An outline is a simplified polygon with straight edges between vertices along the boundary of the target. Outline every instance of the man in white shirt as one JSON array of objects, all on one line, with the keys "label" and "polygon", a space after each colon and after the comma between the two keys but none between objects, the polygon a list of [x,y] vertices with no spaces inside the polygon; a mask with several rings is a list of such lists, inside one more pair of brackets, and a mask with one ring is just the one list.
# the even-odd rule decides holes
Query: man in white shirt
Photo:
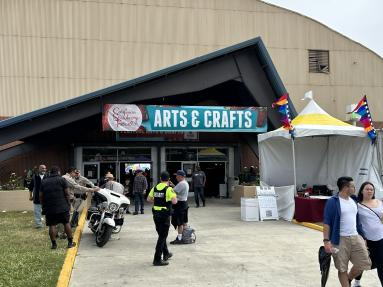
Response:
[{"label": "man in white shirt", "polygon": [[42,180],[46,177],[46,171],[47,169],[45,165],[41,164],[38,169],[38,173],[34,175],[33,176],[28,188],[30,192],[29,200],[33,201],[34,207],[35,228],[42,228],[42,209],[39,197],[40,188]]},{"label": "man in white shirt", "polygon": [[[337,182],[339,193],[328,199],[324,212],[323,239],[324,245],[326,252],[331,253],[333,257],[335,266],[338,271],[338,276],[342,287],[349,287],[352,280],[360,274],[364,270],[369,270],[371,266],[371,261],[369,257],[365,242],[362,236],[363,232],[357,216],[357,205],[355,200],[350,196],[355,194],[355,186],[352,177],[340,177]],[[352,262],[353,266],[348,274],[348,261]]]},{"label": "man in white shirt", "polygon": [[183,244],[182,237],[183,231],[186,226],[188,222],[188,206],[187,202],[189,189],[189,184],[185,179],[186,175],[183,170],[178,170],[176,174],[176,178],[178,183],[175,187],[174,184],[170,184],[177,195],[177,203],[174,207],[174,211],[171,222],[174,227],[178,229],[178,234],[175,240],[170,242],[170,244]]}]

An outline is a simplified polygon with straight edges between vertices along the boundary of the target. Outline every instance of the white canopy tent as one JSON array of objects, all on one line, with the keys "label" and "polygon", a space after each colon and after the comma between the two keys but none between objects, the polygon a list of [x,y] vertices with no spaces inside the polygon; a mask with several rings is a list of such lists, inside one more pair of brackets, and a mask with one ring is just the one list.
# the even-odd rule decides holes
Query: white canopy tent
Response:
[{"label": "white canopy tent", "polygon": [[318,106],[314,100],[310,100],[306,107],[292,122],[295,129],[295,137],[293,141],[288,131],[282,128],[258,135],[260,162],[260,180],[271,186],[300,185],[304,184],[308,186],[319,185],[330,185],[336,189],[336,180],[342,176],[350,176],[354,179],[357,190],[364,181],[370,181],[376,186],[376,197],[383,198],[383,188],[381,179],[379,175],[379,157],[376,145],[372,145],[370,140],[362,128],[356,127],[341,121],[331,116]]}]

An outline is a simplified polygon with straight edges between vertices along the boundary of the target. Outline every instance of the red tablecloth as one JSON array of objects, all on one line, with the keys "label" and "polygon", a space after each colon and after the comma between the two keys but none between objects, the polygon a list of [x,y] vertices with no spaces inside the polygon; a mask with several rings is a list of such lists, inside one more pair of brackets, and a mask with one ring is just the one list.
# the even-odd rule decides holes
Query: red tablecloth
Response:
[{"label": "red tablecloth", "polygon": [[295,219],[300,222],[322,222],[323,220],[323,216],[324,208],[326,203],[326,199],[318,199],[298,197],[295,197]]}]

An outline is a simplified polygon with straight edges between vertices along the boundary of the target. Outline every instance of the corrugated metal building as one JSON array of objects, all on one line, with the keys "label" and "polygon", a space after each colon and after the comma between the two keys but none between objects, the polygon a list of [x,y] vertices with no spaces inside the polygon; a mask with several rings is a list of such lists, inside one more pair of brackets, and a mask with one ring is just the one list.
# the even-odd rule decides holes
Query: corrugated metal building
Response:
[{"label": "corrugated metal building", "polygon": [[383,59],[365,47],[311,19],[291,11],[255,0],[55,0],[0,0],[0,116],[14,116],[35,110],[158,70],[255,37],[261,36],[286,87],[299,111],[304,103],[298,101],[306,90],[313,90],[317,103],[334,116],[346,121],[346,105],[357,102],[364,94],[368,95],[372,113],[375,121],[383,121],[383,103],[378,99],[383,93]]},{"label": "corrugated metal building", "polygon": [[[31,112],[0,121],[0,184],[6,182],[8,176],[12,171],[22,175],[24,168],[30,168],[39,163],[44,163],[49,166],[58,164],[65,169],[69,164],[77,166],[87,177],[95,182],[100,182],[106,172],[112,172],[120,182],[124,182],[129,175],[129,170],[146,167],[155,183],[161,170],[167,170],[172,174],[181,168],[187,172],[187,180],[190,180],[193,171],[199,164],[208,177],[206,195],[215,196],[222,193],[226,197],[225,186],[233,186],[234,180],[243,166],[257,165],[257,133],[267,130],[267,122],[270,129],[280,126],[279,112],[265,109],[281,96],[286,90],[260,37],[258,37],[144,76]],[[128,133],[102,128],[106,122],[110,123],[119,122],[129,123],[141,121],[150,124],[158,121],[148,117],[148,107],[155,108],[155,116],[160,109],[166,107],[172,110],[185,111],[185,106],[190,106],[191,114],[197,112],[202,116],[198,121],[197,128],[191,128],[196,122],[190,117],[185,121],[192,124],[186,129],[180,129],[176,117],[171,122],[175,124],[169,129],[159,129],[162,133],[154,132],[146,125],[137,126]],[[240,113],[244,114],[243,107],[250,107],[255,114],[250,117],[250,125],[245,124],[249,129],[241,129],[234,126],[235,121],[244,122]],[[226,115],[228,121],[214,119],[213,130],[208,130],[212,125],[209,114],[217,107]],[[101,117],[106,103],[110,109],[111,104],[118,104],[108,112],[105,118]],[[238,117],[232,115],[229,124],[228,113],[233,115],[238,113]],[[198,111],[196,106],[203,106],[204,111]],[[295,111],[292,103],[289,107],[294,115]],[[119,104],[135,104],[127,107]],[[116,107],[120,112],[114,113]],[[191,131],[191,135],[184,132]]]},{"label": "corrugated metal building", "polygon": [[[5,182],[11,171],[21,175],[24,169],[40,163],[59,164],[62,168],[75,163],[84,173],[92,174],[94,180],[99,179],[107,169],[112,170],[121,182],[124,178],[126,169],[136,162],[149,165],[154,179],[162,169],[187,168],[205,160],[205,166],[217,180],[212,195],[216,197],[218,185],[234,178],[243,166],[256,164],[257,144],[256,135],[220,134],[201,134],[195,143],[182,139],[160,142],[123,141],[114,133],[105,133],[100,130],[101,108],[104,103],[241,106],[268,106],[287,89],[298,112],[304,103],[299,100],[307,90],[313,90],[318,104],[339,119],[346,120],[346,106],[359,100],[364,94],[368,95],[371,112],[375,121],[383,123],[382,102],[378,100],[383,91],[383,59],[365,47],[313,20],[285,9],[254,0],[4,0],[0,0],[0,117],[17,116],[0,122],[0,170],[0,181]],[[271,110],[268,114],[269,129],[279,126],[279,116]],[[211,148],[219,153],[206,158],[201,155]],[[217,154],[221,157],[217,163]]]}]

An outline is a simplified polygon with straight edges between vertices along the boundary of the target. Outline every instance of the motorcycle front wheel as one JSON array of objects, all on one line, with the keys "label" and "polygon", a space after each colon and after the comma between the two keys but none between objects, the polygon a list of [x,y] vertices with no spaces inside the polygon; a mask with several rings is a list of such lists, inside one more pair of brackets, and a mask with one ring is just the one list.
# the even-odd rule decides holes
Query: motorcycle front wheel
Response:
[{"label": "motorcycle front wheel", "polygon": [[120,232],[122,228],[122,225],[117,225],[113,230],[113,234],[116,234]]},{"label": "motorcycle front wheel", "polygon": [[106,224],[103,224],[98,232],[96,232],[96,243],[98,247],[102,247],[107,243],[111,236],[113,229],[114,228]]}]

